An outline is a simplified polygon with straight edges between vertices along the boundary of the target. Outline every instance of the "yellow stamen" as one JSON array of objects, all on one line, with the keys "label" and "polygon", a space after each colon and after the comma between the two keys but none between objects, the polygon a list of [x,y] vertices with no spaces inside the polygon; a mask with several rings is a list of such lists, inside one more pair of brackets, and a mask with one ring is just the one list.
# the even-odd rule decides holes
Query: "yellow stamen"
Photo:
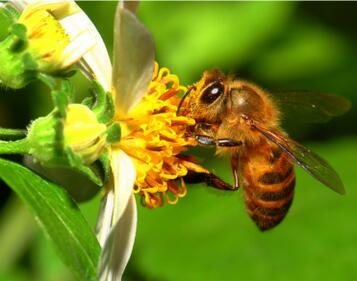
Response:
[{"label": "yellow stamen", "polygon": [[187,136],[187,129],[195,124],[194,119],[184,116],[177,116],[176,113],[180,98],[177,94],[186,91],[186,87],[180,86],[178,77],[174,75],[166,68],[159,69],[156,63],[152,80],[145,95],[139,105],[120,121],[123,129],[121,141],[116,145],[121,149],[125,151],[132,159],[137,171],[136,185],[134,191],[142,196],[142,202],[146,207],[154,208],[162,206],[164,199],[170,204],[176,204],[178,199],[185,196],[187,190],[183,178],[189,171],[207,173],[209,172],[197,164],[185,159],[180,155],[190,146],[194,146],[197,144],[194,138]]}]

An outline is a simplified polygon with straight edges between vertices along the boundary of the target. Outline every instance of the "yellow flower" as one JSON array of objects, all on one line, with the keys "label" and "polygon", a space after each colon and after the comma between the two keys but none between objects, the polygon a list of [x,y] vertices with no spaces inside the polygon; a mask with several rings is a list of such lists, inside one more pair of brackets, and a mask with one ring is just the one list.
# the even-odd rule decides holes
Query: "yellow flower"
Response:
[{"label": "yellow flower", "polygon": [[[33,121],[28,130],[29,155],[33,156],[35,160],[47,167],[65,167],[80,168],[78,167],[73,167],[74,160],[77,165],[90,165],[100,157],[107,145],[107,133],[108,127],[104,124],[99,122],[96,115],[91,109],[84,105],[80,104],[68,104],[65,117],[60,116],[57,108],[46,116],[37,119]],[[73,159],[77,159],[77,162]]]},{"label": "yellow flower", "polygon": [[158,65],[154,65],[154,45],[151,35],[136,17],[132,10],[121,3],[116,10],[114,29],[114,50],[113,69],[109,63],[103,65],[103,61],[109,62],[108,55],[106,49],[102,48],[90,51],[85,59],[86,64],[82,69],[85,74],[102,83],[103,89],[112,92],[116,110],[114,121],[120,122],[122,129],[122,137],[119,143],[112,143],[110,155],[112,178],[105,187],[106,192],[103,198],[97,225],[97,237],[103,248],[99,264],[99,281],[120,280],[131,254],[135,238],[137,219],[137,212],[134,192],[142,196],[142,201],[145,206],[153,208],[161,206],[165,200],[172,204],[185,195],[186,187],[182,177],[186,175],[189,170],[200,172],[209,172],[180,154],[188,147],[196,144],[195,140],[185,136],[186,127],[194,125],[194,120],[186,117],[176,115],[179,98],[177,94],[187,89],[179,85],[178,76],[172,75],[167,68],[158,69]]},{"label": "yellow flower", "polygon": [[27,49],[38,65],[38,70],[42,72],[55,72],[69,67],[80,60],[84,54],[94,46],[95,41],[91,35],[90,27],[83,22],[80,29],[76,24],[76,20],[83,13],[74,1],[42,1],[38,0],[32,1],[15,1],[9,1],[16,6],[21,12],[18,22],[26,27],[26,35],[28,42]]},{"label": "yellow flower", "polygon": [[71,104],[68,105],[66,118],[64,124],[64,137],[65,145],[71,148],[73,152],[79,155],[86,164],[90,164],[97,160],[103,151],[106,145],[106,134],[107,128],[105,124],[99,123],[94,112],[89,109],[88,107],[81,104]]},{"label": "yellow flower", "polygon": [[[186,195],[186,187],[182,178],[187,174],[188,170],[192,170],[198,172],[205,172],[206,170],[199,166],[181,157],[180,154],[188,148],[186,147],[196,145],[196,141],[192,138],[186,136],[186,130],[188,126],[192,126],[196,123],[193,119],[183,116],[176,116],[177,109],[180,99],[177,94],[187,89],[179,85],[178,77],[174,75],[166,68],[159,69],[156,63],[152,80],[149,85],[148,89],[139,104],[124,117],[117,116],[118,121],[120,121],[123,129],[122,138],[119,144],[114,144],[113,148],[119,148],[129,155],[134,163],[136,171],[136,177],[134,191],[142,196],[142,203],[146,206],[152,208],[159,207],[163,205],[165,198],[168,203],[173,204],[177,203],[178,199]],[[175,181],[180,178],[180,182]]]}]

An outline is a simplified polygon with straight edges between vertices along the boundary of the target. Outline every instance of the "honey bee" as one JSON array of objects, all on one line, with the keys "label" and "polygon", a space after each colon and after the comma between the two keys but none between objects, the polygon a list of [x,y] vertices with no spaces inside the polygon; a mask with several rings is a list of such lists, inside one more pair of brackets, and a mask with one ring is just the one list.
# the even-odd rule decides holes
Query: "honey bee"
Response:
[{"label": "honey bee", "polygon": [[219,70],[205,71],[203,77],[188,90],[179,103],[177,115],[183,114],[196,119],[196,125],[187,133],[195,138],[200,145],[215,145],[217,154],[229,153],[231,157],[231,165],[234,181],[233,186],[225,182],[213,174],[189,174],[186,180],[190,182],[203,182],[218,189],[229,190],[237,190],[242,184],[246,210],[259,229],[263,231],[273,228],[284,219],[292,203],[295,185],[294,165],[300,166],[311,175],[326,186],[341,194],[345,193],[343,184],[339,176],[335,171],[326,161],[304,146],[290,139],[280,126],[281,110],[299,113],[301,117],[313,122],[323,122],[347,112],[351,105],[349,101],[341,97],[323,93],[294,92],[270,94],[252,83],[223,75]]}]

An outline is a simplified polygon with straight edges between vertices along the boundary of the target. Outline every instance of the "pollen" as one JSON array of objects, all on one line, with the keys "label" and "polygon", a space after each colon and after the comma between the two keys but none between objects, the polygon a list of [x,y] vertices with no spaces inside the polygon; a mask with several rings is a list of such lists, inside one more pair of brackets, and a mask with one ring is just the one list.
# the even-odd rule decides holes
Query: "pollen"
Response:
[{"label": "pollen", "polygon": [[187,190],[183,177],[190,171],[204,173],[209,172],[182,154],[189,147],[197,144],[194,138],[187,135],[187,129],[195,124],[195,120],[185,116],[177,116],[176,113],[180,98],[178,94],[185,92],[186,88],[180,85],[177,76],[170,73],[167,68],[159,68],[156,63],[151,83],[145,95],[139,105],[126,116],[124,120],[120,120],[122,125],[123,134],[120,143],[117,145],[128,154],[132,159],[136,168],[137,176],[134,191],[142,197],[142,202],[146,207],[153,208],[159,207],[163,205],[165,201],[171,204],[176,204],[180,198],[185,196]]}]

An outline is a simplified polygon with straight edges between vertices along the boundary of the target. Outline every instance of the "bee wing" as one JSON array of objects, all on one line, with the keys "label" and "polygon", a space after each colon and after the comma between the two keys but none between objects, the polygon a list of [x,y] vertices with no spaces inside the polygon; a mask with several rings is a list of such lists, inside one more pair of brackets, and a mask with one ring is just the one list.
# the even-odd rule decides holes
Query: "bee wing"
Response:
[{"label": "bee wing", "polygon": [[326,186],[340,194],[345,194],[344,186],[339,176],[336,171],[332,168],[328,162],[313,152],[308,148],[290,139],[275,131],[269,130],[265,128],[260,124],[252,122],[252,127],[263,135],[268,139],[280,147],[283,151],[287,153],[292,160],[306,171],[315,178]]},{"label": "bee wing", "polygon": [[328,121],[334,117],[342,115],[348,111],[351,107],[351,102],[344,97],[323,93],[301,92],[281,92],[272,94],[272,98],[277,102],[283,112],[283,116],[297,119],[305,122],[314,123],[322,123]]}]

